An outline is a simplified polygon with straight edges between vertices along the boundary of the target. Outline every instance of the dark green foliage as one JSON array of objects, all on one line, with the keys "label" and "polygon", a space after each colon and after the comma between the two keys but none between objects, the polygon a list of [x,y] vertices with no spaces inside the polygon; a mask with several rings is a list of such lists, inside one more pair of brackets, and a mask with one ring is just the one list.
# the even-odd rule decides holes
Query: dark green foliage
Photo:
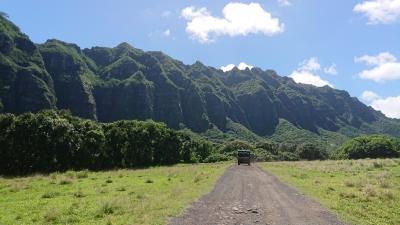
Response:
[{"label": "dark green foliage", "polygon": [[216,153],[214,153],[212,154],[205,159],[204,162],[209,163],[219,162],[224,161],[228,161],[232,159],[232,157],[230,157],[224,154]]},{"label": "dark green foliage", "polygon": [[400,140],[397,138],[379,135],[372,135],[370,136],[363,136],[352,139],[347,142],[343,144],[341,148],[339,148],[336,154],[336,157],[342,159],[351,159],[374,158],[385,158],[400,157]]},{"label": "dark green foliage", "polygon": [[221,149],[220,152],[223,154],[231,156],[236,156],[238,150],[251,150],[254,148],[250,143],[243,141],[237,140],[226,143]]},{"label": "dark green foliage", "polygon": [[186,133],[173,131],[165,125],[151,121],[119,121],[107,124],[100,124],[96,122],[75,117],[65,111],[58,111],[46,110],[36,114],[28,113],[17,116],[10,114],[0,114],[0,174],[26,174],[38,172],[64,171],[70,169],[96,169],[146,167],[146,166],[172,164],[180,162],[190,162],[205,161],[214,150],[209,142],[202,140],[194,139]]},{"label": "dark green foliage", "polygon": [[326,159],[328,156],[327,152],[323,149],[311,144],[304,144],[296,146],[296,151],[295,151],[301,159],[314,160],[322,159]]}]

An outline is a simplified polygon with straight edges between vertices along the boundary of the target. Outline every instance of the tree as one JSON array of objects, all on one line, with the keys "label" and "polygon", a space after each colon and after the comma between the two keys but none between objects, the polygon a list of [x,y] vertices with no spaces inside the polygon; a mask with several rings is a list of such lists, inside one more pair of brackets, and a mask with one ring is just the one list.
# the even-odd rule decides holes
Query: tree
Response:
[{"label": "tree", "polygon": [[365,136],[357,137],[348,141],[341,146],[338,150],[336,156],[337,158],[348,159],[375,158],[385,158],[396,157],[400,156],[398,149],[398,139],[390,137],[379,135],[371,135],[369,136]]},{"label": "tree", "polygon": [[302,160],[303,159],[311,160],[326,159],[327,157],[327,153],[322,149],[312,144],[304,144],[300,145],[297,145],[296,150],[296,152]]}]

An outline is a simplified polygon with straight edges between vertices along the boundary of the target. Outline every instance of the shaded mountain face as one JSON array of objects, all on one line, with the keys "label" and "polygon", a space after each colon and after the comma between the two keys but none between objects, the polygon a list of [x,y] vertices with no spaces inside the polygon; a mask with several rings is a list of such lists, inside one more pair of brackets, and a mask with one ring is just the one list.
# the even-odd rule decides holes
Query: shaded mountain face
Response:
[{"label": "shaded mountain face", "polygon": [[264,71],[258,68],[239,70],[235,68],[227,73],[196,61],[193,65],[186,65],[160,52],[145,52],[123,43],[114,48],[95,47],[81,50],[77,45],[49,39],[45,44],[36,45],[14,25],[6,19],[0,17],[0,112],[19,113],[49,108],[69,109],[75,115],[104,122],[126,119],[151,119],[164,122],[174,129],[187,128],[199,133],[214,129],[224,132],[232,132],[232,124],[240,125],[240,130],[247,129],[257,136],[266,137],[274,135],[282,121],[286,121],[295,127],[318,134],[321,130],[332,132],[338,132],[344,135],[379,132],[395,135],[400,135],[399,121],[387,118],[382,114],[365,105],[344,91],[334,89],[327,86],[319,88],[314,86],[295,83],[292,79],[280,76],[271,70]]}]

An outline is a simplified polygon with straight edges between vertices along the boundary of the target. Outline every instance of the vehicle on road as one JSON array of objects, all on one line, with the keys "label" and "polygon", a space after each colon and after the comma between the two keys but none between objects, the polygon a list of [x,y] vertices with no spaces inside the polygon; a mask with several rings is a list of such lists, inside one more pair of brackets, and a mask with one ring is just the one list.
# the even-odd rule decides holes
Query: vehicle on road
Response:
[{"label": "vehicle on road", "polygon": [[238,165],[242,164],[246,164],[250,165],[251,163],[251,152],[248,150],[238,150],[237,155]]}]

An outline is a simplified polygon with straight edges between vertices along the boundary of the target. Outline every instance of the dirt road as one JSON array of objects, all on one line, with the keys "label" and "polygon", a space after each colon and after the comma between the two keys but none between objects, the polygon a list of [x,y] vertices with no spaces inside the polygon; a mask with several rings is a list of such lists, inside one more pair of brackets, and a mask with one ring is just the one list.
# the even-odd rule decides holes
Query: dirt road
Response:
[{"label": "dirt road", "polygon": [[170,220],[170,225],[246,225],[252,224],[275,225],[343,225],[336,217],[330,213],[319,204],[300,194],[295,190],[282,183],[276,178],[254,165],[250,166],[242,166],[232,165],[225,173],[217,183],[212,192],[204,196],[195,203],[181,215]]}]

